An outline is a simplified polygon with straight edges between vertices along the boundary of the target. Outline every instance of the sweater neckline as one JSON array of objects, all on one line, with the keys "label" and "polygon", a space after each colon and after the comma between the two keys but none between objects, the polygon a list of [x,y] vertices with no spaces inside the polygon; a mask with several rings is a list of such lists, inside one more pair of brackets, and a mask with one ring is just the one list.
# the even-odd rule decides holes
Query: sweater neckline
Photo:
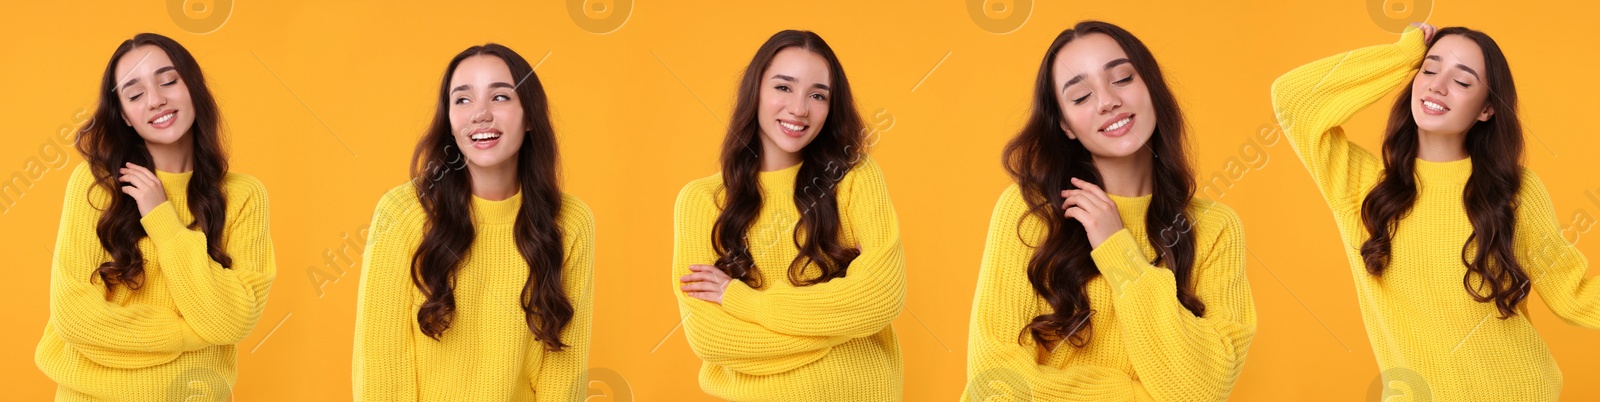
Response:
[{"label": "sweater neckline", "polygon": [[1419,159],[1415,159],[1415,174],[1423,183],[1464,183],[1469,179],[1472,172],[1472,162],[1470,157],[1459,160],[1443,162],[1436,162]]},{"label": "sweater neckline", "polygon": [[475,222],[487,224],[506,223],[514,222],[522,204],[522,194],[520,188],[517,193],[506,199],[497,201],[487,200],[476,195],[472,195],[472,212]]}]

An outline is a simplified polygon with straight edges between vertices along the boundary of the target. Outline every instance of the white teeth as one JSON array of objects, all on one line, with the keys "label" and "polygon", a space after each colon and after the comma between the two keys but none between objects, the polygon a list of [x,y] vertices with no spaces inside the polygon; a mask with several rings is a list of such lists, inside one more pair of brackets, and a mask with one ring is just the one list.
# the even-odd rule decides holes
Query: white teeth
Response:
[{"label": "white teeth", "polygon": [[470,139],[474,141],[479,141],[499,138],[501,135],[494,133],[478,133],[470,135]]},{"label": "white teeth", "polygon": [[1131,116],[1118,121],[1111,125],[1100,131],[1104,132],[1109,131],[1113,131],[1121,128],[1126,125],[1131,121]]},{"label": "white teeth", "polygon": [[779,124],[784,128],[791,131],[803,131],[807,126],[796,125],[785,122],[780,121]]},{"label": "white teeth", "polygon": [[1436,111],[1443,111],[1446,109],[1441,105],[1433,102],[1427,101],[1423,101],[1423,106],[1428,109]]},{"label": "white teeth", "polygon": [[169,121],[174,117],[176,113],[169,113],[153,121],[154,124],[160,124]]}]

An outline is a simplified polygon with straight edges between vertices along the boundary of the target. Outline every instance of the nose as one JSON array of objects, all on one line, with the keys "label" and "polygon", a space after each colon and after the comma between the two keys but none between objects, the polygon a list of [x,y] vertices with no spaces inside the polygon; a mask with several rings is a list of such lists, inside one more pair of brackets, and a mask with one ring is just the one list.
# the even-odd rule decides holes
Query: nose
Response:
[{"label": "nose", "polygon": [[145,98],[148,110],[156,111],[167,104],[167,100],[161,90],[149,90],[147,93]]},{"label": "nose", "polygon": [[1098,107],[1099,112],[1103,114],[1111,112],[1122,105],[1120,98],[1115,92],[1109,88],[1105,88],[1097,92],[1101,95],[1097,96],[1099,102]]},{"label": "nose", "polygon": [[470,121],[475,124],[480,123],[486,123],[493,122],[493,116],[488,109],[487,102],[484,106],[480,106],[473,113]]},{"label": "nose", "polygon": [[790,102],[786,110],[792,115],[796,117],[807,117],[809,114],[809,106],[804,97],[804,94],[798,101]]},{"label": "nose", "polygon": [[1442,96],[1447,95],[1448,87],[1444,84],[1447,79],[1439,78],[1434,78],[1426,82],[1425,88],[1428,92]]}]

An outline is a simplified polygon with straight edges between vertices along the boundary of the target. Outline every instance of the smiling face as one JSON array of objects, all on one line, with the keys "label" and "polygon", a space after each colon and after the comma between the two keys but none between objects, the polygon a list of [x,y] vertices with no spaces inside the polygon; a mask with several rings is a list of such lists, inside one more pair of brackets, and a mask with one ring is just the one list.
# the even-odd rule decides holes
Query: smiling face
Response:
[{"label": "smiling face", "polygon": [[145,45],[135,48],[118,59],[114,73],[117,78],[115,91],[119,99],[124,124],[132,127],[146,142],[163,145],[174,144],[185,137],[193,125],[196,116],[189,90],[167,54],[157,46]]},{"label": "smiling face", "polygon": [[1419,130],[1423,132],[1450,135],[1462,135],[1478,121],[1487,121],[1495,112],[1487,103],[1489,84],[1485,81],[1486,73],[1482,48],[1473,41],[1460,35],[1449,35],[1437,39],[1430,49],[1412,83],[1411,110]]},{"label": "smiling face", "polygon": [[831,82],[829,66],[825,59],[812,51],[797,47],[790,47],[778,52],[762,74],[758,115],[764,157],[785,161],[787,165],[798,162],[798,153],[816,137],[829,113]]},{"label": "smiling face", "polygon": [[1091,33],[1067,43],[1060,51],[1053,62],[1052,74],[1056,96],[1062,115],[1062,128],[1071,139],[1079,140],[1095,157],[1116,158],[1129,156],[1143,148],[1155,130],[1157,119],[1147,86],[1120,45],[1109,34]]},{"label": "smiling face", "polygon": [[462,60],[451,75],[447,99],[450,103],[449,115],[455,142],[465,156],[469,166],[480,168],[504,167],[506,163],[514,164],[525,134],[525,112],[515,88],[517,81],[504,61],[493,55],[477,55]]}]

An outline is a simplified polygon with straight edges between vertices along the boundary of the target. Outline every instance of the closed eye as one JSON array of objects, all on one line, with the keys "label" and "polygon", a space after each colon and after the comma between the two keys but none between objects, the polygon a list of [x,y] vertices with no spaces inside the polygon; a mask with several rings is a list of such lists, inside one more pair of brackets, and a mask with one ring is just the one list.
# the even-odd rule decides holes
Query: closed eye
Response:
[{"label": "closed eye", "polygon": [[1468,83],[1457,80],[1458,81],[1454,81],[1458,84],[1463,88],[1468,88],[1471,86]]},{"label": "closed eye", "polygon": [[1130,76],[1115,81],[1112,83],[1119,84],[1124,84],[1129,83],[1132,81],[1133,77],[1132,75],[1128,75]]},{"label": "closed eye", "polygon": [[1084,95],[1084,96],[1074,99],[1070,101],[1075,105],[1080,104],[1087,100],[1087,98],[1091,95]]}]

